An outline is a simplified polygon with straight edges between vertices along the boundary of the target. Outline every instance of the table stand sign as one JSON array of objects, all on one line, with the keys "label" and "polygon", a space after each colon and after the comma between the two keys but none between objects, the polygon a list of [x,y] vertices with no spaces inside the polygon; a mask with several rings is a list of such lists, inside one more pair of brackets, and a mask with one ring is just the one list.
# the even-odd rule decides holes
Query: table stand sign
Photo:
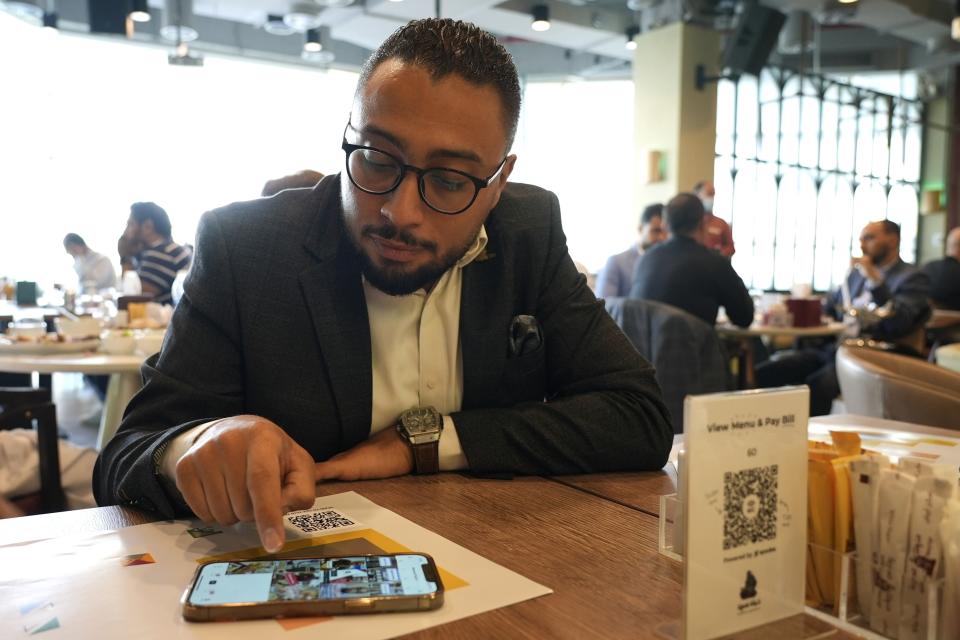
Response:
[{"label": "table stand sign", "polygon": [[809,391],[805,386],[686,397],[684,409],[685,452],[680,470],[684,571],[682,635],[688,640],[715,638],[775,623],[778,638],[807,638],[817,633],[804,614],[807,511],[807,431]]}]

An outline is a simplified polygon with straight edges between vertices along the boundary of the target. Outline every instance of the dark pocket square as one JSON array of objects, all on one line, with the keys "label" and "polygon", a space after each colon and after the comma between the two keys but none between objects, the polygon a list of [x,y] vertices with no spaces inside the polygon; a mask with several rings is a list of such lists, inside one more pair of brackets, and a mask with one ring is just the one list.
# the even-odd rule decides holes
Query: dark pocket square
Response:
[{"label": "dark pocket square", "polygon": [[543,337],[541,328],[536,318],[530,315],[519,315],[514,317],[511,323],[509,334],[509,353],[511,357],[521,356],[535,351],[542,345]]}]

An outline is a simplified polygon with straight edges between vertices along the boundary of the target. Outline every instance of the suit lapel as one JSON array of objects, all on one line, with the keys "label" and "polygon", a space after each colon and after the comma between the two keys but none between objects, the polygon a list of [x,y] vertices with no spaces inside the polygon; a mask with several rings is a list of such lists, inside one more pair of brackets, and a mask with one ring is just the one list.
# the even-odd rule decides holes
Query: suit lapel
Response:
[{"label": "suit lapel", "polygon": [[495,225],[488,225],[488,244],[484,253],[463,269],[460,314],[460,333],[463,379],[463,409],[497,405],[500,378],[506,358],[509,323],[509,317],[504,318],[504,297],[500,291],[503,263]]},{"label": "suit lapel", "polygon": [[342,211],[339,200],[339,185],[338,180],[322,198],[318,213],[319,223],[305,240],[306,249],[317,258],[317,263],[299,273],[299,281],[314,328],[340,419],[342,449],[349,448],[368,438],[371,421],[372,401],[372,367],[369,325],[358,260],[344,235],[341,219]]}]

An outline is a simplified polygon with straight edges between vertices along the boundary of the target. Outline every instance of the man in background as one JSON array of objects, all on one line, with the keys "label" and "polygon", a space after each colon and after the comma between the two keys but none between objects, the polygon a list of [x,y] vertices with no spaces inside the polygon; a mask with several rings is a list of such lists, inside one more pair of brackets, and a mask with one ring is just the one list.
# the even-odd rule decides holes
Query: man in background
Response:
[{"label": "man in background", "polygon": [[82,237],[75,233],[68,233],[63,240],[64,250],[74,258],[74,269],[77,273],[80,291],[85,292],[94,292],[115,287],[117,279],[115,270],[109,258],[89,248]]},{"label": "man in background", "polygon": [[152,202],[137,202],[132,205],[125,232],[120,240],[120,247],[140,247],[134,262],[144,294],[152,295],[155,301],[162,304],[171,304],[171,286],[179,271],[188,267],[191,259],[191,251],[173,241],[170,219],[164,209]]},{"label": "man in background", "polygon": [[715,190],[712,180],[705,180],[697,183],[694,187],[694,193],[700,198],[706,213],[703,240],[704,245],[728,259],[732,257],[735,252],[732,230],[727,222],[713,214],[713,209]]},{"label": "man in background", "polygon": [[707,249],[702,240],[705,233],[706,215],[699,197],[686,193],[675,196],[666,206],[664,210],[670,236],[668,240],[651,248],[637,263],[630,297],[661,302],[677,307],[701,319],[711,326],[715,324],[719,307],[723,306],[730,321],[741,327],[749,326],[753,320],[754,308],[753,301],[742,280],[737,274],[728,260]]},{"label": "man in background", "polygon": [[935,307],[948,310],[960,310],[960,227],[956,227],[948,233],[946,247],[946,253],[944,258],[927,263],[923,268],[924,273],[930,278],[931,284],[930,297]]},{"label": "man in background", "polygon": [[[876,318],[856,327],[857,333],[885,342],[898,343],[916,331],[929,315],[929,279],[925,273],[900,259],[900,226],[892,221],[884,220],[867,223],[860,235],[862,256],[851,259],[851,269],[843,285],[831,294],[825,304],[826,313],[843,320],[847,309],[853,308],[867,312],[859,316]],[[832,401],[841,394],[835,366],[836,342],[823,347],[805,349],[765,362],[757,367],[757,380],[760,387],[773,387],[791,384],[807,384],[810,388],[810,415],[825,415],[830,412]],[[881,313],[875,313],[880,308],[886,309]]]},{"label": "man in background", "polygon": [[638,229],[639,237],[636,243],[624,252],[611,256],[607,261],[598,278],[596,288],[597,296],[601,298],[624,297],[628,296],[632,287],[634,270],[637,262],[644,252],[665,239],[666,233],[662,220],[663,210],[663,204],[655,203],[647,206],[642,213]]}]

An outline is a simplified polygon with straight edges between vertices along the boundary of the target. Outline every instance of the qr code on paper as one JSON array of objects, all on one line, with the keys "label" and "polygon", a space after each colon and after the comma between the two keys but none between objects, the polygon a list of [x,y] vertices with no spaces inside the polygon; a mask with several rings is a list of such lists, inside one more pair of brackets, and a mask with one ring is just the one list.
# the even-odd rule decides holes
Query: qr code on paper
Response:
[{"label": "qr code on paper", "polygon": [[750,544],[775,539],[777,533],[778,465],[754,468],[724,473],[724,551]]},{"label": "qr code on paper", "polygon": [[333,509],[316,510],[292,512],[286,516],[288,522],[304,533],[313,533],[354,526],[355,522],[343,514]]}]

